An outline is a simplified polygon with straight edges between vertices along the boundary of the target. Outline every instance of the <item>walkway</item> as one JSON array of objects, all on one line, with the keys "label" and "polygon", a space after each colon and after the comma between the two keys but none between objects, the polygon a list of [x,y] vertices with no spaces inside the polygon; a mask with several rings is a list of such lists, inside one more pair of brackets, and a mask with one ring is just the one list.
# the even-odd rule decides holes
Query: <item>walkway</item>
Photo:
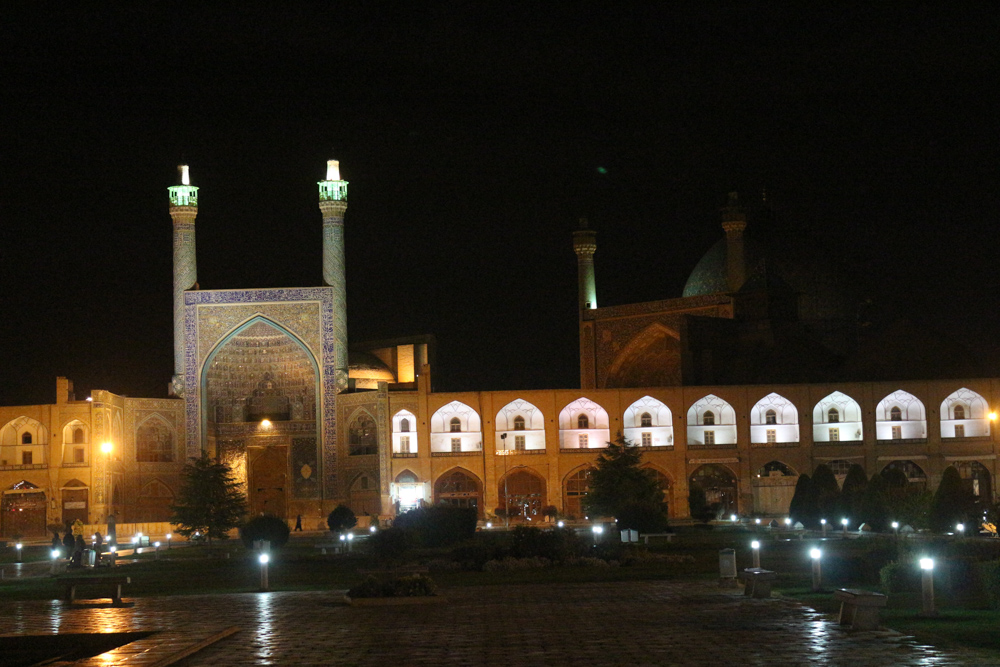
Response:
[{"label": "walkway", "polygon": [[328,665],[492,665],[507,667],[562,665],[820,665],[967,665],[1000,664],[1000,654],[940,650],[922,646],[892,632],[847,633],[814,611],[784,599],[754,600],[698,582],[629,582],[621,583],[459,588],[447,591],[447,604],[364,608],[344,606],[340,592],[273,593],[136,599],[133,607],[119,609],[105,606],[70,608],[59,602],[10,603],[0,607],[0,634],[30,634],[156,630],[157,634],[84,662],[88,665],[149,665],[232,625],[242,630],[185,660],[182,665],[254,665],[277,664]]}]

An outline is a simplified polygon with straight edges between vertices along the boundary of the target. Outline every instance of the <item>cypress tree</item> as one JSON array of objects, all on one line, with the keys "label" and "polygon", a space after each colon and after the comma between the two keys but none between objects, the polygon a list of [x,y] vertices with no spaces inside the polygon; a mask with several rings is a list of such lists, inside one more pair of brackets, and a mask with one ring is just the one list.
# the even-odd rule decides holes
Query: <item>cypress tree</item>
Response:
[{"label": "cypress tree", "polygon": [[881,475],[874,475],[867,484],[861,497],[857,511],[857,520],[861,523],[866,523],[870,525],[877,531],[885,531],[888,527],[887,480]]},{"label": "cypress tree", "polygon": [[793,521],[800,522],[807,528],[815,528],[818,524],[818,507],[815,487],[812,480],[808,474],[801,474],[796,484],[795,491],[789,507],[789,514]]},{"label": "cypress tree", "polygon": [[840,490],[835,476],[827,464],[821,464],[815,469],[812,481],[815,489],[819,514],[818,518],[826,518],[828,522],[839,524],[840,516],[838,516],[840,509]]},{"label": "cypress tree", "polygon": [[954,530],[957,523],[967,523],[975,508],[976,499],[970,490],[964,488],[960,474],[954,466],[948,466],[943,473],[940,485],[934,495],[930,510],[930,524],[932,529],[938,532],[948,532]]},{"label": "cypress tree", "polygon": [[867,476],[863,468],[857,464],[851,464],[842,486],[841,495],[841,510],[843,515],[853,519],[860,519],[861,502],[868,484]]}]

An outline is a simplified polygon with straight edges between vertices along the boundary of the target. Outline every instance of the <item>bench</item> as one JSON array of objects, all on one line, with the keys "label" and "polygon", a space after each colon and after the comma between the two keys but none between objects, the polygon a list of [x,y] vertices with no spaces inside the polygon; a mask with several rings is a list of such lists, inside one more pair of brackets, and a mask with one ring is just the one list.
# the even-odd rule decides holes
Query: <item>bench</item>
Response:
[{"label": "bench", "polygon": [[746,568],[744,571],[744,582],[745,584],[744,595],[751,596],[755,598],[770,598],[772,583],[776,577],[776,572],[758,568]]},{"label": "bench", "polygon": [[859,589],[840,589],[834,592],[835,599],[842,602],[838,621],[840,625],[849,625],[852,629],[863,630],[873,630],[879,628],[879,609],[886,606],[887,596],[883,594]]},{"label": "bench", "polygon": [[675,533],[655,533],[651,534],[641,534],[645,545],[648,545],[650,538],[666,538],[667,543],[672,542],[674,537]]},{"label": "bench", "polygon": [[123,606],[121,594],[121,589],[124,584],[131,584],[131,579],[127,576],[91,576],[87,577],[64,577],[57,580],[66,587],[65,600],[72,604],[77,598],[76,591],[79,586],[94,586],[109,594],[94,597],[110,597],[114,606]]}]

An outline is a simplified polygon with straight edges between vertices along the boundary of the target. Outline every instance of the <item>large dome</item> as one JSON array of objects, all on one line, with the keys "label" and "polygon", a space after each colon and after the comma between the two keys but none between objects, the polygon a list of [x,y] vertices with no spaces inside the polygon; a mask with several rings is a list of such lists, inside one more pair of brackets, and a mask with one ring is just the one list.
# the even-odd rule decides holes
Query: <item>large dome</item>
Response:
[{"label": "large dome", "polygon": [[367,352],[352,350],[349,353],[349,377],[358,381],[355,385],[359,388],[374,388],[379,380],[391,383],[397,382],[392,370],[384,362],[374,355]]}]

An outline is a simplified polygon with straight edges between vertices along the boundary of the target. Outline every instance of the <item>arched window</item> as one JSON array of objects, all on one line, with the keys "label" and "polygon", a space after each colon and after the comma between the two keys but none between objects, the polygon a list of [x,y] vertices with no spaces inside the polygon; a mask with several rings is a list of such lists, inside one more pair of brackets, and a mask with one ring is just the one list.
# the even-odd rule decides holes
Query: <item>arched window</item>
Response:
[{"label": "arched window", "polygon": [[174,449],[173,434],[168,425],[153,417],[137,430],[136,441],[137,450],[136,454],[138,462],[174,462]]},{"label": "arched window", "polygon": [[362,414],[354,420],[349,429],[349,453],[351,456],[360,455],[369,455],[377,453],[377,430],[376,425],[372,417],[366,414]]},{"label": "arched window", "polygon": [[409,420],[406,418],[400,419],[400,432],[410,432],[410,427]]},{"label": "arched window", "polygon": [[835,408],[830,408],[828,412],[828,423],[839,423],[840,419],[839,411]]},{"label": "arched window", "polygon": [[893,406],[890,411],[890,421],[902,421],[902,414],[901,409],[897,406]]},{"label": "arched window", "polygon": [[32,435],[28,432],[23,432],[21,438],[21,445],[28,445],[32,444]]},{"label": "arched window", "polygon": [[588,494],[589,490],[591,468],[587,468],[580,470],[568,477],[565,483],[564,512],[568,517],[583,517],[582,499]]},{"label": "arched window", "polygon": [[703,425],[715,425],[715,414],[711,411],[706,411],[703,416]]},{"label": "arched window", "polygon": [[457,417],[453,417],[450,421],[450,432],[461,432],[461,420]]},{"label": "arched window", "polygon": [[580,414],[577,421],[577,425],[579,429],[585,429],[589,428],[589,420],[586,414]]},{"label": "arched window", "polygon": [[80,428],[78,428],[73,431],[73,444],[81,444],[85,443],[84,431]]},{"label": "arched window", "polygon": [[777,423],[777,418],[775,410],[767,410],[765,414],[765,424],[773,425]]},{"label": "arched window", "polygon": [[519,415],[514,418],[513,422],[513,426],[514,430],[525,430],[525,420],[523,416]]},{"label": "arched window", "polygon": [[960,405],[956,405],[954,409],[954,419],[959,420],[965,419],[965,411],[964,406]]},{"label": "arched window", "polygon": [[652,427],[652,416],[648,413],[643,413],[640,417],[640,423],[641,427]]}]

